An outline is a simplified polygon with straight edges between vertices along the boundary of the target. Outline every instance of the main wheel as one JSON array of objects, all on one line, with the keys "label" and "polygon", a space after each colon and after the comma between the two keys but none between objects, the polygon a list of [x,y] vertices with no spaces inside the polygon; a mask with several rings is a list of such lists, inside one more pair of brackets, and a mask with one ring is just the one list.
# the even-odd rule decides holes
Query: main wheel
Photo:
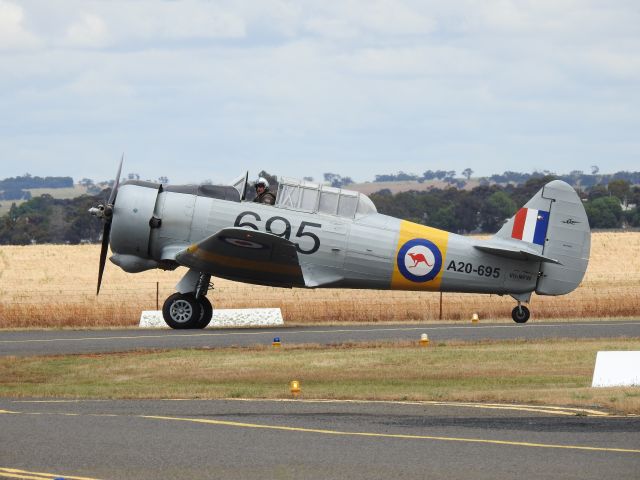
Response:
[{"label": "main wheel", "polygon": [[530,313],[529,309],[525,306],[520,305],[515,307],[512,311],[512,319],[517,323],[526,323],[530,317]]},{"label": "main wheel", "polygon": [[197,301],[193,293],[188,293],[184,294],[176,293],[167,298],[163,305],[163,317],[166,323],[173,329],[184,329],[199,328],[203,312],[201,303]]},{"label": "main wheel", "polygon": [[212,318],[213,308],[210,302],[207,297],[203,296],[198,300],[201,308],[201,314],[197,329],[198,328],[203,329],[207,327],[210,322]]}]

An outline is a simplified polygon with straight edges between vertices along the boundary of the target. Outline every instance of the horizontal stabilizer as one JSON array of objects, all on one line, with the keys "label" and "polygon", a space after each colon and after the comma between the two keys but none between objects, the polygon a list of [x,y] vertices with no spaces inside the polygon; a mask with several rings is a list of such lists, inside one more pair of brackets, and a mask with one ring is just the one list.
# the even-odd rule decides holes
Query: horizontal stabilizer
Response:
[{"label": "horizontal stabilizer", "polygon": [[473,245],[476,249],[495,255],[514,259],[541,262],[545,262],[555,264],[561,264],[561,262],[556,259],[550,258],[538,253],[537,252],[516,247],[478,245]]}]

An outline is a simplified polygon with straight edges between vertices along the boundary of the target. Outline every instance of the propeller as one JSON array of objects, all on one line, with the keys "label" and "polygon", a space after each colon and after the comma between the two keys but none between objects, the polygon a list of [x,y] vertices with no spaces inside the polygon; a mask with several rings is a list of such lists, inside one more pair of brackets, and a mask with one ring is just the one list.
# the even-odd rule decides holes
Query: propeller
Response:
[{"label": "propeller", "polygon": [[113,213],[113,209],[115,204],[124,157],[124,153],[121,158],[121,159],[110,196],[106,205],[101,205],[89,209],[89,213],[101,219],[104,223],[100,256],[98,277],[97,290],[96,295],[99,294],[108,251]]}]

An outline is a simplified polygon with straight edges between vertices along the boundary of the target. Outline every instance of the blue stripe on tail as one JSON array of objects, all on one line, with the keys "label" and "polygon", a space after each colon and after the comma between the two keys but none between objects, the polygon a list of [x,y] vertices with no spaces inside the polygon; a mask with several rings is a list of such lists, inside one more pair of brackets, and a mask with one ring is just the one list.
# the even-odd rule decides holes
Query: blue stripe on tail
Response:
[{"label": "blue stripe on tail", "polygon": [[533,244],[544,245],[549,221],[549,211],[538,210],[538,212],[534,234],[533,240]]}]

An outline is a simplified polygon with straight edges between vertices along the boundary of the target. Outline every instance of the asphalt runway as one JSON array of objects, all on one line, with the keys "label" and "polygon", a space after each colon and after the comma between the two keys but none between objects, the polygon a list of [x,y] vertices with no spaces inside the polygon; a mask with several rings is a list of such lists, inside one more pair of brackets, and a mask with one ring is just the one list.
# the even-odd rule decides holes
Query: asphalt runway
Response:
[{"label": "asphalt runway", "polygon": [[133,479],[293,479],[390,479],[442,478],[453,479],[520,479],[524,478],[637,479],[640,468],[640,417],[611,417],[596,411],[550,407],[530,407],[427,403],[209,400],[163,401],[31,401],[0,399],[0,478]]},{"label": "asphalt runway", "polygon": [[636,320],[569,323],[531,323],[519,325],[512,322],[503,324],[468,324],[461,325],[449,324],[377,325],[338,327],[320,326],[246,329],[192,330],[132,329],[114,330],[52,330],[0,331],[0,356],[48,355],[121,352],[148,349],[211,348],[229,346],[245,346],[257,344],[270,344],[276,336],[284,343],[307,343],[330,344],[349,342],[401,340],[419,340],[421,333],[426,333],[431,341],[461,340],[465,341],[489,339],[494,340],[556,338],[597,338],[640,337],[640,321]]},{"label": "asphalt runway", "polygon": [[[154,479],[348,478],[352,480],[385,478],[510,479],[532,478],[637,479],[640,468],[640,416],[617,417],[596,410],[558,407],[420,402],[280,401],[231,400],[29,400],[0,398],[0,478],[103,480],[110,479]],[[157,330],[109,330],[0,332],[1,355],[30,355],[113,352],[148,349],[217,347],[270,343],[275,335],[285,343],[337,343],[383,340],[418,340],[421,333],[427,333],[432,341],[533,338],[595,338],[640,337],[640,321],[611,322],[503,324],[369,326],[187,331]]]}]

